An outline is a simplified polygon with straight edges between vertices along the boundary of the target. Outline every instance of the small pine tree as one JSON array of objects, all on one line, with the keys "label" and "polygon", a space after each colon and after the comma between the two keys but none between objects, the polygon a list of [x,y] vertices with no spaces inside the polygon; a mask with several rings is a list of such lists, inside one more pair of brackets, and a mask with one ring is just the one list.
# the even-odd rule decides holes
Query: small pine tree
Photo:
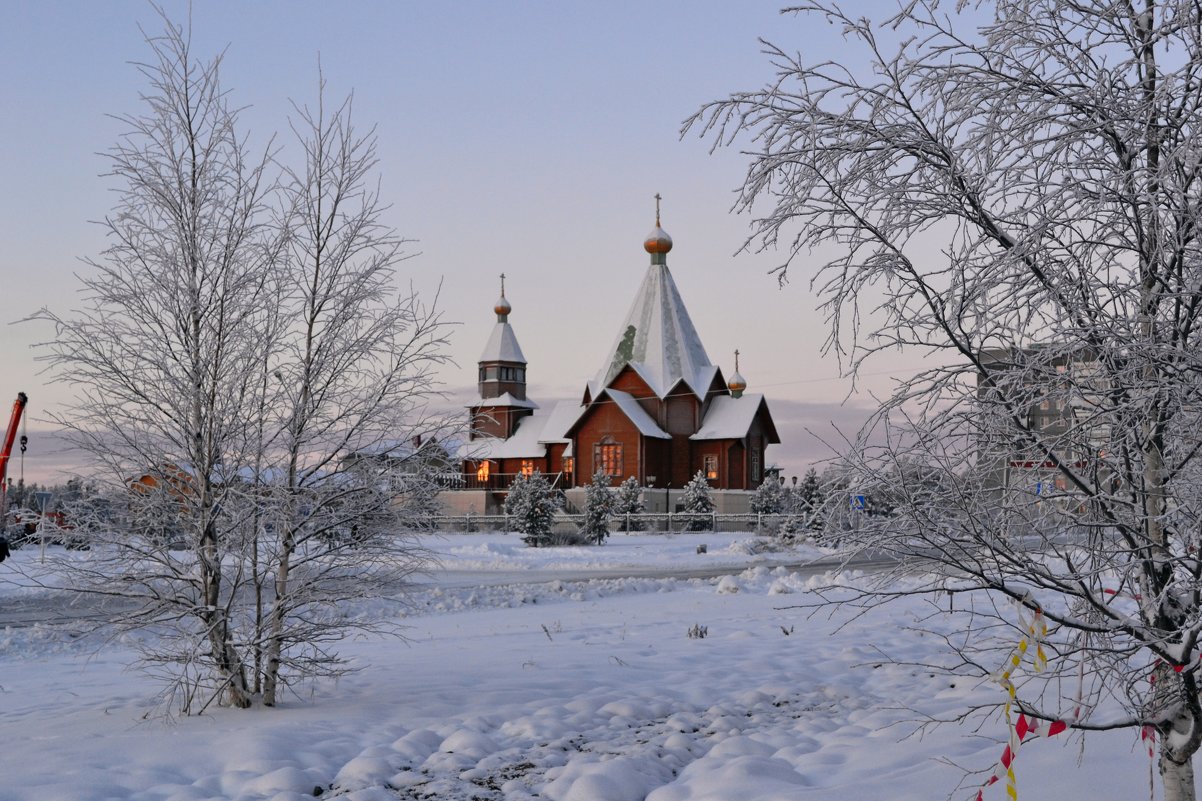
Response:
[{"label": "small pine tree", "polygon": [[713,520],[712,515],[715,508],[709,485],[703,472],[699,470],[690,482],[686,484],[682,499],[683,510],[688,515],[686,527],[691,531],[710,530]]},{"label": "small pine tree", "polygon": [[609,475],[599,471],[594,474],[592,481],[585,489],[585,501],[584,518],[579,528],[580,535],[587,541],[594,542],[599,545],[609,536],[609,523],[615,509],[615,493],[610,487],[611,480]]},{"label": "small pine tree", "polygon": [[619,486],[615,493],[615,508],[614,513],[619,519],[625,531],[641,531],[645,525],[639,516],[645,512],[645,503],[643,497],[643,489],[632,475]]},{"label": "small pine tree", "polygon": [[804,476],[800,491],[809,516],[809,529],[817,531],[824,527],[823,510],[827,501],[827,494],[815,468],[810,468]]},{"label": "small pine tree", "polygon": [[553,490],[549,481],[539,471],[528,475],[519,475],[511,485],[504,504],[505,514],[512,519],[515,530],[523,534],[523,541],[531,547],[545,547],[552,544],[552,526],[555,514],[562,505],[562,497]]},{"label": "small pine tree", "polygon": [[750,508],[753,513],[760,514],[778,514],[785,510],[787,491],[779,479],[770,476],[762,482],[750,500]]}]

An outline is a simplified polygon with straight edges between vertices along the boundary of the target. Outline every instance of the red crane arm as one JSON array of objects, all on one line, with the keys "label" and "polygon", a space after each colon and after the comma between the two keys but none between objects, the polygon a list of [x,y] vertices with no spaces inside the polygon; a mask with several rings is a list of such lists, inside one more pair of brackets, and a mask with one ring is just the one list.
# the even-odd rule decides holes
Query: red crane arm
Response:
[{"label": "red crane arm", "polygon": [[7,468],[12,449],[23,412],[28,401],[27,395],[23,392],[19,392],[13,407],[2,450],[0,450],[0,487],[6,488]]}]

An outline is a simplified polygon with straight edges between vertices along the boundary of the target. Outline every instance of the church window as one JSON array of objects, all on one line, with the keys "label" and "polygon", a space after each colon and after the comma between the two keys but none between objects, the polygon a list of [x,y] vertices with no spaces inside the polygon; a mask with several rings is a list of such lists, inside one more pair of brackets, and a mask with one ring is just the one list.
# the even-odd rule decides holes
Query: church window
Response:
[{"label": "church window", "polygon": [[525,459],[521,461],[520,472],[523,476],[531,476],[534,472],[534,461],[529,459]]},{"label": "church window", "polygon": [[607,437],[594,445],[594,469],[610,476],[621,476],[623,472],[623,454],[622,445],[613,441],[612,438]]},{"label": "church window", "polygon": [[704,473],[707,480],[717,480],[719,476],[718,473],[718,456],[714,454],[709,454],[704,456]]},{"label": "church window", "polygon": [[574,470],[574,457],[565,457],[563,461],[563,472],[569,475],[573,474]]},{"label": "church window", "polygon": [[484,482],[488,480],[490,472],[489,461],[484,461],[479,464],[476,473],[477,480]]},{"label": "church window", "polygon": [[482,382],[486,380],[486,369],[482,367],[479,370],[479,376],[478,380]]},{"label": "church window", "polygon": [[750,452],[750,464],[751,478],[752,482],[758,483],[761,478],[761,465],[760,454],[758,450]]},{"label": "church window", "polygon": [[513,372],[514,374],[513,368],[509,367],[500,367],[500,376],[501,380],[506,381],[511,381],[514,377]]}]

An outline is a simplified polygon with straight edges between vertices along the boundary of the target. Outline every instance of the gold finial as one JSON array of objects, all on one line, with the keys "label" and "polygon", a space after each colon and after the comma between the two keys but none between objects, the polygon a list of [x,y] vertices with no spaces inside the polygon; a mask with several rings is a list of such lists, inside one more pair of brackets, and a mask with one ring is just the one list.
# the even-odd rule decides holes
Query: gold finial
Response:
[{"label": "gold finial", "polygon": [[739,370],[739,357],[740,353],[738,349],[734,350],[735,364],[735,372],[737,373]]},{"label": "gold finial", "polygon": [[657,192],[654,197],[656,201],[656,226],[657,228],[661,227],[660,216],[660,209],[661,195]]},{"label": "gold finial", "polygon": [[503,298],[505,295],[505,279],[506,277],[504,273],[500,273],[501,285],[501,297]]}]

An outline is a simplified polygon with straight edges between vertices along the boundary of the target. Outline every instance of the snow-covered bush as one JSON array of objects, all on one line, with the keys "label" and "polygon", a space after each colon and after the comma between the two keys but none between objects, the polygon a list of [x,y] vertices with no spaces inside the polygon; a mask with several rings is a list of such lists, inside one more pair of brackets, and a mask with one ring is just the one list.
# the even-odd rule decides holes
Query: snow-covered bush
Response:
[{"label": "snow-covered bush", "polygon": [[586,541],[601,544],[609,534],[609,523],[615,508],[615,493],[610,487],[610,476],[599,471],[594,474],[592,481],[585,489],[585,506],[583,519],[578,532]]},{"label": "snow-covered bush", "polygon": [[614,494],[615,505],[614,514],[618,519],[623,531],[641,531],[644,527],[644,523],[638,516],[645,512],[645,503],[643,497],[644,490],[639,484],[636,478],[632,476],[627,479],[618,486]]},{"label": "snow-covered bush", "polygon": [[712,497],[709,485],[702,471],[698,471],[691,481],[686,484],[681,503],[685,514],[686,528],[691,531],[708,530],[712,527],[715,506]]},{"label": "snow-covered bush", "polygon": [[511,518],[515,530],[523,534],[523,541],[533,547],[544,547],[554,544],[552,537],[552,526],[555,514],[562,506],[562,498],[552,487],[548,479],[538,471],[528,475],[519,475],[510,486],[504,505],[505,514]]}]

